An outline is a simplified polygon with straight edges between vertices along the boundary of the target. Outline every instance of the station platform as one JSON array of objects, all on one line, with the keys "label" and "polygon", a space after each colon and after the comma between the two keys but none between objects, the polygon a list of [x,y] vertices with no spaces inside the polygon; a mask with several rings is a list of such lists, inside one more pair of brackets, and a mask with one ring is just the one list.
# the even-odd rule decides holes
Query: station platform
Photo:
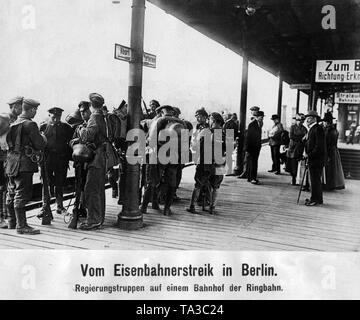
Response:
[{"label": "station platform", "polygon": [[13,230],[0,230],[0,249],[62,249],[169,250],[257,250],[276,251],[280,250],[291,251],[360,251],[360,181],[347,179],[345,189],[324,193],[324,204],[320,206],[308,207],[304,205],[305,198],[310,197],[308,192],[302,193],[300,204],[296,204],[299,187],[290,185],[290,176],[286,173],[277,176],[267,172],[270,166],[270,147],[263,146],[259,161],[259,175],[260,185],[252,185],[245,180],[234,177],[225,177],[221,186],[216,215],[211,215],[207,212],[202,212],[198,206],[199,214],[190,214],[184,209],[188,205],[194,183],[193,178],[195,167],[191,166],[184,169],[182,182],[177,194],[183,200],[173,203],[173,216],[164,216],[161,211],[149,209],[147,214],[143,215],[144,227],[138,230],[122,230],[116,227],[117,215],[121,210],[121,206],[117,204],[117,199],[111,199],[111,189],[106,190],[106,219],[102,228],[94,231],[70,230],[65,223],[63,217],[54,213],[54,220],[50,226],[42,226],[40,220],[35,217],[39,209],[27,211],[29,224],[40,229],[42,234],[34,236],[19,235]]}]

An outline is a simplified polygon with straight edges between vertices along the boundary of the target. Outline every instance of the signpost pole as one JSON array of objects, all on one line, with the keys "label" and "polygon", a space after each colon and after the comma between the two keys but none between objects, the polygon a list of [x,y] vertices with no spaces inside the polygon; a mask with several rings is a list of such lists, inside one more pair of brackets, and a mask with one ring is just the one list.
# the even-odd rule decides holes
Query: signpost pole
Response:
[{"label": "signpost pole", "polygon": [[[129,129],[137,129],[140,127],[141,113],[142,79],[143,67],[143,50],[144,30],[145,0],[133,0],[132,7],[131,38],[132,59],[129,65],[129,77],[128,100],[128,105]],[[125,195],[123,208],[118,217],[118,227],[124,229],[132,230],[141,228],[143,224],[143,217],[139,209],[139,194],[140,164],[131,164],[127,160],[125,177],[127,187],[125,191]]]},{"label": "signpost pole", "polygon": [[279,72],[279,77],[278,94],[278,101],[277,110],[277,114],[279,117],[279,119],[281,119],[282,103],[282,96],[283,82],[281,74],[281,72]]},{"label": "signpost pole", "polygon": [[297,89],[296,105],[296,114],[300,113],[299,112],[300,95],[300,91],[301,90]]}]

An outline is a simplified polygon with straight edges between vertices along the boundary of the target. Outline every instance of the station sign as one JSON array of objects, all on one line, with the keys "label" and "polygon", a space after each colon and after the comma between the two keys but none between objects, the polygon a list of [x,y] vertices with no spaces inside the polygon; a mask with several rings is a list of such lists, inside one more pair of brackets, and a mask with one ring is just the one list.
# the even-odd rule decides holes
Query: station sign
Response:
[{"label": "station sign", "polygon": [[355,60],[316,60],[316,67],[315,82],[322,83],[360,83],[360,59]]},{"label": "station sign", "polygon": [[[132,49],[129,47],[118,44],[115,44],[115,50],[114,57],[115,59],[130,62],[132,61]],[[156,68],[156,55],[151,54],[144,52],[143,55],[143,65],[149,67]]]},{"label": "station sign", "polygon": [[307,83],[304,83],[300,84],[290,84],[290,89],[306,90],[310,90],[311,88],[311,84]]},{"label": "station sign", "polygon": [[335,103],[350,104],[360,104],[360,92],[358,93],[348,93],[336,92],[335,95]]}]

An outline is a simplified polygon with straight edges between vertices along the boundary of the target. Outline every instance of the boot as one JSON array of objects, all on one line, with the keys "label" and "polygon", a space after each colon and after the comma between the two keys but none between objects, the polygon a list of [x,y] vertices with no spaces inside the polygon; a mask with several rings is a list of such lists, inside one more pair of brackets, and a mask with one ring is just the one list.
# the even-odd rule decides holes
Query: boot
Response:
[{"label": "boot", "polygon": [[146,188],[148,189],[145,189],[143,200],[140,208],[140,212],[144,214],[148,213],[147,212],[147,208],[150,201],[151,195],[152,193],[151,188]]},{"label": "boot", "polygon": [[7,203],[8,221],[8,228],[11,229],[15,229],[17,224],[16,216],[15,214],[14,205],[12,201],[11,203]]},{"label": "boot", "polygon": [[200,192],[200,189],[198,188],[194,188],[190,202],[190,204],[188,208],[186,208],[186,212],[187,211],[191,213],[196,213],[195,206],[195,202],[199,196]]},{"label": "boot", "polygon": [[168,189],[165,196],[165,204],[163,214],[166,215],[172,215],[172,211],[170,209],[171,205],[173,201],[174,195],[176,191],[176,188],[174,187],[168,187]]},{"label": "boot", "polygon": [[3,209],[4,219],[7,219],[8,217],[6,203],[6,192],[7,194],[6,190],[4,190],[2,195],[3,197]]},{"label": "boot", "polygon": [[214,191],[213,189],[211,193],[210,191],[210,205],[209,212],[210,214],[214,214],[216,213],[215,208],[217,201],[218,194],[218,190],[216,189],[214,189]]},{"label": "boot", "polygon": [[5,220],[4,208],[3,203],[3,191],[1,191],[0,194],[0,228],[2,229],[6,229],[8,226]]},{"label": "boot", "polygon": [[291,183],[294,187],[296,184],[296,176],[292,176],[292,183]]},{"label": "boot", "polygon": [[63,187],[59,186],[55,186],[55,194],[57,206],[56,214],[61,214],[65,212],[66,214],[66,211],[63,205]]},{"label": "boot", "polygon": [[8,227],[8,225],[3,216],[0,216],[0,229],[7,229]]},{"label": "boot", "polygon": [[160,210],[158,199],[158,192],[156,187],[154,187],[152,195],[152,209],[156,210]]},{"label": "boot", "polygon": [[25,208],[15,208],[15,213],[17,222],[17,226],[16,230],[18,234],[24,234],[31,235],[40,234],[40,230],[33,228],[28,225],[27,226],[26,217],[26,212]]},{"label": "boot", "polygon": [[112,189],[112,198],[117,198],[118,196],[118,189],[116,188],[117,189]]}]

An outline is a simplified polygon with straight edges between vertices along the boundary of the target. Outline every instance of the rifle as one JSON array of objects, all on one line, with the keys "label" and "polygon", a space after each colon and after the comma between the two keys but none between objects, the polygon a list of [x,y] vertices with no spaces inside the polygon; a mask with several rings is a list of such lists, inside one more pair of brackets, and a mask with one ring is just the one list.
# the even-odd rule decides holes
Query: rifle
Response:
[{"label": "rifle", "polygon": [[147,114],[147,116],[151,116],[150,115],[145,102],[143,98],[141,97],[145,110]]},{"label": "rifle", "polygon": [[77,229],[77,225],[79,218],[79,205],[81,200],[82,184],[82,168],[80,163],[79,165],[75,170],[76,181],[75,184],[75,197],[74,206],[70,219],[68,226],[68,228],[73,229]]},{"label": "rifle", "polygon": [[43,202],[42,213],[43,211],[42,218],[42,225],[50,225],[52,220],[53,220],[53,217],[50,206],[50,196],[49,185],[48,174],[46,168],[46,155],[47,154],[43,153],[42,159],[38,158],[38,163],[40,164],[40,168],[42,180],[43,198],[44,204]]},{"label": "rifle", "polygon": [[299,204],[299,202],[302,190],[304,183],[305,177],[306,177],[308,172],[308,168],[307,159],[305,159],[305,170],[303,175],[302,180],[300,187],[298,196],[297,200],[297,204]]}]

